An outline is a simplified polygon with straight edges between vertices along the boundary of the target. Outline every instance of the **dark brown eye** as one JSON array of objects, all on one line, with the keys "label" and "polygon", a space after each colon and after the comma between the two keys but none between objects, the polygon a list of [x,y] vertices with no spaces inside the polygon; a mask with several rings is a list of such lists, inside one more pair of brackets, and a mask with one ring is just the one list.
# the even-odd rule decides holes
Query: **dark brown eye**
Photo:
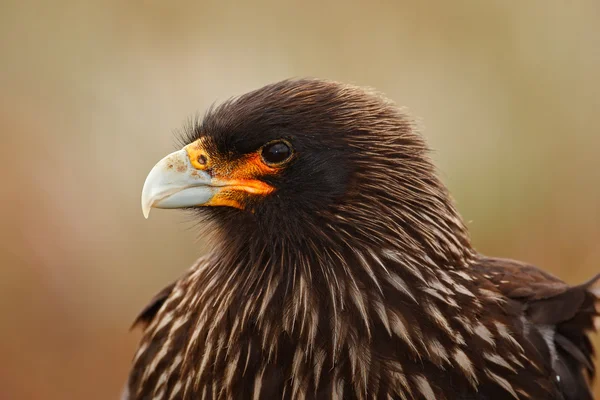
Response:
[{"label": "dark brown eye", "polygon": [[266,144],[261,150],[261,155],[264,162],[268,165],[278,165],[286,161],[291,157],[292,153],[292,149],[290,144],[284,141],[277,141]]}]

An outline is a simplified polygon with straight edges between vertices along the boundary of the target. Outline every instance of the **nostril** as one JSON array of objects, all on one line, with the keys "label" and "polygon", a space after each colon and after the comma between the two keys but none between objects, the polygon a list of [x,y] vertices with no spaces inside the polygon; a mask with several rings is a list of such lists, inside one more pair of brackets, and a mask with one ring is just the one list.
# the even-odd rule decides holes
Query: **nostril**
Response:
[{"label": "nostril", "polygon": [[202,154],[197,157],[197,161],[199,165],[204,166],[207,164],[207,159],[205,155]]}]

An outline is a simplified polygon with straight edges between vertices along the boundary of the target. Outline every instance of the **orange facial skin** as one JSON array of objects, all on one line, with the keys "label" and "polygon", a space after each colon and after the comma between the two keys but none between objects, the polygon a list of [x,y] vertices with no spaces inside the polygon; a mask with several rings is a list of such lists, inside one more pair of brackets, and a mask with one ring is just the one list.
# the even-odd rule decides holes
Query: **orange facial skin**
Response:
[{"label": "orange facial skin", "polygon": [[210,170],[214,181],[214,186],[221,188],[205,206],[226,206],[244,209],[245,199],[250,195],[265,196],[273,192],[274,188],[260,179],[262,177],[279,173],[280,168],[274,168],[265,164],[258,152],[249,155],[233,162],[220,160],[218,154],[209,151],[205,138],[201,138],[189,145],[185,148],[192,166],[199,170]]}]

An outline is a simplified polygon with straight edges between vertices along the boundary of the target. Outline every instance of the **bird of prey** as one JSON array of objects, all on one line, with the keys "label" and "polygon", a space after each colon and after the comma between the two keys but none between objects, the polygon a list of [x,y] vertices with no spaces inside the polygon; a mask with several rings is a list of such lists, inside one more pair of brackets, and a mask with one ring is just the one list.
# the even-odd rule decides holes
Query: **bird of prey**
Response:
[{"label": "bird of prey", "polygon": [[390,101],[371,90],[319,79],[293,79],[271,84],[211,108],[204,117],[186,126],[183,148],[161,159],[149,173],[142,191],[142,210],[146,217],[151,208],[186,208],[200,221],[213,249],[175,282],[163,289],[141,313],[134,324],[145,327],[123,398],[128,399],[358,399],[447,400],[457,399],[578,400],[592,399],[590,385],[594,375],[593,351],[589,335],[599,327],[599,277],[573,287],[533,266],[516,261],[487,257],[474,250],[466,227],[428,155],[428,146],[410,118]]}]

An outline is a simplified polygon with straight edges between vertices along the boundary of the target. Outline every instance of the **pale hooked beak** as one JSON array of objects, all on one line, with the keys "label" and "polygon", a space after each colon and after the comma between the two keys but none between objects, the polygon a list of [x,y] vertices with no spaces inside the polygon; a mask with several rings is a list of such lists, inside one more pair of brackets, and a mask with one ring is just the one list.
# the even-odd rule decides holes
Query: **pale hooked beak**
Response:
[{"label": "pale hooked beak", "polygon": [[210,201],[218,190],[218,186],[211,186],[212,181],[211,177],[207,172],[197,169],[192,166],[187,152],[185,148],[167,155],[152,168],[145,181],[142,192],[141,200],[142,210],[145,218],[149,217],[150,208],[180,208],[204,205]]}]

